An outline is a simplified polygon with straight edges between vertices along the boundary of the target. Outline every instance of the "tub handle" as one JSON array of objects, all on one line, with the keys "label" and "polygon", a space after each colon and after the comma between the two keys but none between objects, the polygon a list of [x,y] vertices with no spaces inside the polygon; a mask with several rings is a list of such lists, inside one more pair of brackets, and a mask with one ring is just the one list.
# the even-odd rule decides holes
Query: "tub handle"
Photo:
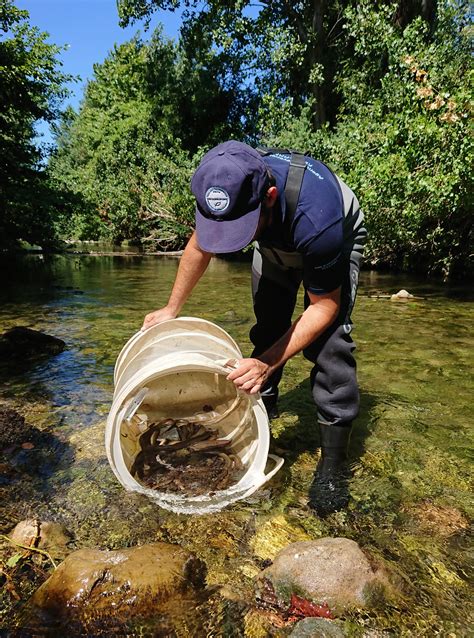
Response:
[{"label": "tub handle", "polygon": [[213,362],[222,368],[235,369],[238,367],[237,358],[228,357],[224,359],[215,360],[217,361]]},{"label": "tub handle", "polygon": [[282,466],[284,462],[284,459],[276,455],[269,453],[268,458],[275,462],[275,467],[266,474],[263,471],[258,487],[260,487],[265,483],[269,481],[279,470]]},{"label": "tub handle", "polygon": [[126,421],[130,421],[133,416],[143,402],[147,393],[148,393],[149,387],[142,387],[137,393],[130,401],[126,409],[123,417]]}]

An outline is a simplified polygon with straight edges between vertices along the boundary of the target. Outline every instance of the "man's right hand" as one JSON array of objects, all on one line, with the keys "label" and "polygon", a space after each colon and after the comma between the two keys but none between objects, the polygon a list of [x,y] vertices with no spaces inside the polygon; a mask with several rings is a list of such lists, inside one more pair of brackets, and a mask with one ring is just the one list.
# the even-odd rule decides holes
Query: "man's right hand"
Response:
[{"label": "man's right hand", "polygon": [[149,328],[155,325],[167,320],[176,318],[176,314],[169,310],[168,307],[164,307],[148,314],[145,316],[141,331],[144,331]]}]

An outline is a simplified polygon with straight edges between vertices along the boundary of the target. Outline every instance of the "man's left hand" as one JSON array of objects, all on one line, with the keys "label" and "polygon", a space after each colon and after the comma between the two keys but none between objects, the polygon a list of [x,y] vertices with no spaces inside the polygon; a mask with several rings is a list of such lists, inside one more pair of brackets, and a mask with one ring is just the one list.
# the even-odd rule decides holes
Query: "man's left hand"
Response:
[{"label": "man's left hand", "polygon": [[237,388],[249,394],[254,394],[258,392],[267,380],[272,372],[271,366],[255,358],[237,359],[237,367],[227,377],[227,379],[233,381]]}]

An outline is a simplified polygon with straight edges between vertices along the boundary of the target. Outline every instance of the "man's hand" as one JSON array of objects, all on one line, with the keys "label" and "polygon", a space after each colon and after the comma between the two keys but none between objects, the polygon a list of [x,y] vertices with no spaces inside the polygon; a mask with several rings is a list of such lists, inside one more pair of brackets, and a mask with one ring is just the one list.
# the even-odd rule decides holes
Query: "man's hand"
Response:
[{"label": "man's hand", "polygon": [[176,314],[169,310],[168,307],[164,307],[146,315],[142,326],[140,331],[144,331],[152,326],[160,323],[167,320],[176,318]]},{"label": "man's hand", "polygon": [[178,270],[170,297],[166,306],[160,309],[146,315],[141,330],[143,331],[155,325],[167,320],[176,318],[180,312],[182,307],[209,264],[212,254],[204,251],[198,246],[196,234],[194,231],[184,250],[178,266]]},{"label": "man's hand", "polygon": [[237,368],[228,375],[226,379],[233,381],[237,388],[244,391],[249,394],[253,394],[258,393],[273,371],[271,366],[256,358],[237,359]]},{"label": "man's hand", "polygon": [[310,304],[303,313],[277,342],[257,358],[240,359],[236,361],[237,368],[228,375],[226,379],[233,381],[238,388],[249,394],[254,394],[259,392],[272,373],[281,366],[289,359],[309,345],[331,325],[337,317],[340,307],[340,288],[324,295],[314,295],[308,291]]}]

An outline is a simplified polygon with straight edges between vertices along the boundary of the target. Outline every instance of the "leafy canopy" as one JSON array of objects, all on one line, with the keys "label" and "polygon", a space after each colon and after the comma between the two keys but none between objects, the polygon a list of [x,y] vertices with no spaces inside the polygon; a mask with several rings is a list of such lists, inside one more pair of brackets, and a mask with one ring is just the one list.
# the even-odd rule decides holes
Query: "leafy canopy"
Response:
[{"label": "leafy canopy", "polygon": [[0,233],[0,241],[5,245],[21,239],[34,243],[51,244],[54,240],[53,218],[58,207],[62,206],[62,196],[51,187],[42,165],[45,153],[36,140],[35,124],[38,120],[53,121],[58,114],[59,105],[67,93],[64,84],[70,77],[60,72],[60,63],[58,58],[61,48],[46,42],[47,34],[30,25],[28,12],[15,7],[11,0],[3,0],[0,9]]},{"label": "leafy canopy", "polygon": [[75,215],[63,232],[80,238],[105,237],[117,241],[125,239],[147,243],[153,247],[168,248],[181,247],[184,238],[191,233],[193,208],[189,185],[193,163],[189,156],[198,152],[201,146],[214,144],[231,135],[242,135],[239,99],[224,80],[213,53],[201,43],[191,60],[183,48],[163,36],[159,28],[147,43],[137,37],[113,50],[104,62],[94,66],[94,78],[88,83],[79,114],[68,113],[57,133],[58,149],[51,162],[51,169],[57,181],[83,198],[87,205]]}]

